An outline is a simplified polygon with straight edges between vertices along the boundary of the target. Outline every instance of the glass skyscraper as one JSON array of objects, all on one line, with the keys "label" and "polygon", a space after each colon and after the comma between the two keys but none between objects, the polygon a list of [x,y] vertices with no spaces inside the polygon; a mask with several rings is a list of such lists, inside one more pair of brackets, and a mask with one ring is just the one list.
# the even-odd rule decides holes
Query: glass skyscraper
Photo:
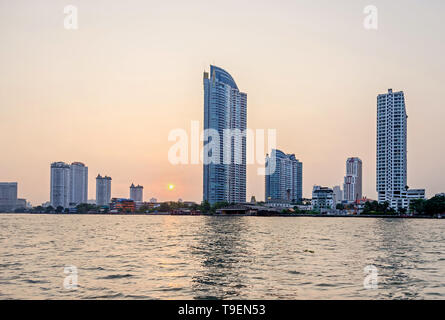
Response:
[{"label": "glass skyscraper", "polygon": [[[279,150],[273,149],[271,155],[266,155],[266,166],[265,189],[265,198],[267,202],[281,201],[290,202],[298,202],[302,200],[302,175],[303,167],[302,162],[296,159],[295,154],[286,154]],[[271,164],[271,161],[275,161],[275,164]]]},{"label": "glass skyscraper", "polygon": [[220,67],[210,66],[210,74],[204,71],[204,123],[205,137],[204,141],[203,198],[211,204],[218,202],[241,203],[246,202],[246,138],[245,134],[247,126],[247,94],[240,92],[237,85],[231,75]]}]

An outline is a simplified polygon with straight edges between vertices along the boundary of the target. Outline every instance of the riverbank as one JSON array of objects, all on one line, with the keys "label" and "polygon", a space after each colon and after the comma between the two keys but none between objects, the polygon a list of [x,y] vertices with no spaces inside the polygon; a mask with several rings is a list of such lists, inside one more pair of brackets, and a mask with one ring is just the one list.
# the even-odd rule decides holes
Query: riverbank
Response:
[{"label": "riverbank", "polygon": [[45,215],[68,216],[83,215],[106,216],[188,216],[192,217],[201,216],[228,217],[288,217],[301,217],[324,218],[370,218],[393,219],[445,219],[444,218],[428,216],[410,216],[388,215],[343,215],[333,214],[329,215],[323,214],[278,214],[268,215],[246,214],[210,214],[212,213],[195,215],[189,214],[174,214],[166,212],[150,213],[43,213],[1,213],[0,211],[0,215]]}]

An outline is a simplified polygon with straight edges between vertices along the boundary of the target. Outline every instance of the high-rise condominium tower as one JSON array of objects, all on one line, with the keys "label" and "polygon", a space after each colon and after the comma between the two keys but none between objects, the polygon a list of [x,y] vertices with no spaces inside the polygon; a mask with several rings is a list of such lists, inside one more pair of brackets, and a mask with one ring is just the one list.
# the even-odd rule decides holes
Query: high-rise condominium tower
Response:
[{"label": "high-rise condominium tower", "polygon": [[3,182],[5,183],[0,182],[0,212],[9,212],[17,208],[17,193],[18,186],[17,182],[7,183],[9,182]]},{"label": "high-rise condominium tower", "polygon": [[143,200],[143,186],[139,186],[141,185],[135,186],[133,183],[130,187],[130,199],[136,202],[142,202]]},{"label": "high-rise condominium tower", "polygon": [[247,95],[239,91],[238,87],[230,74],[219,67],[210,66],[210,75],[204,71],[204,127],[205,131],[203,181],[203,199],[213,204],[217,202],[241,203],[246,201],[246,139],[245,132],[247,124]]},{"label": "high-rise condominium tower", "polygon": [[96,205],[99,206],[109,206],[109,205],[111,201],[111,177],[107,176],[103,177],[99,174],[96,179]]},{"label": "high-rise condominium tower", "polygon": [[354,201],[362,199],[362,161],[358,158],[348,158],[346,162],[346,175],[344,179],[344,199],[349,202],[354,202]]},{"label": "high-rise condominium tower", "polygon": [[63,162],[56,162],[51,164],[51,175],[50,198],[50,202],[52,207],[56,208],[60,206],[64,208],[68,208],[70,201],[70,165]]},{"label": "high-rise condominium tower", "polygon": [[[297,202],[302,200],[302,162],[296,159],[295,154],[286,154],[282,151],[273,149],[270,156],[266,155],[265,197],[266,201],[271,202],[278,201]],[[275,164],[271,164],[271,161],[275,161]]]},{"label": "high-rise condominium tower", "polygon": [[403,92],[394,92],[389,88],[388,93],[378,95],[377,102],[377,164],[376,171],[378,199],[380,203],[389,202],[392,208],[404,207],[403,201],[406,197],[408,188],[407,185],[407,118],[404,94]]},{"label": "high-rise condominium tower", "polygon": [[79,162],[73,162],[70,167],[70,205],[76,205],[80,204],[87,203],[88,199],[88,168],[83,163]]}]

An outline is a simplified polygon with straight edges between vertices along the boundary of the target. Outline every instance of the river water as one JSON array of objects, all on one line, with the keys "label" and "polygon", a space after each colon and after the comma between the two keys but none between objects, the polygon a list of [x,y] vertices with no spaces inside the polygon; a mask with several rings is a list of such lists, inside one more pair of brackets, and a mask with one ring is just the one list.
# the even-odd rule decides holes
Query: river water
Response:
[{"label": "river water", "polygon": [[167,216],[54,215],[0,214],[0,299],[445,299],[445,220],[426,220],[355,218],[324,218]]}]

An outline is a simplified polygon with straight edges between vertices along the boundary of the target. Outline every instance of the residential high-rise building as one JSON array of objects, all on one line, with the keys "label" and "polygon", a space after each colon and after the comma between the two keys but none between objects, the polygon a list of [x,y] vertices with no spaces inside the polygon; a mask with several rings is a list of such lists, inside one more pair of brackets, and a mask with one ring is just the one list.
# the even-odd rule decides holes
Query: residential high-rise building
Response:
[{"label": "residential high-rise building", "polygon": [[266,165],[265,188],[265,198],[267,202],[285,201],[288,202],[298,202],[302,200],[302,162],[296,159],[295,154],[286,154],[279,150],[273,149],[270,156],[266,154]]},{"label": "residential high-rise building", "polygon": [[344,179],[344,199],[349,202],[354,202],[358,200],[362,199],[362,163],[361,159],[355,157],[353,158],[348,158],[346,162],[346,175]]},{"label": "residential high-rise building", "polygon": [[407,191],[407,118],[404,94],[403,92],[394,92],[390,88],[387,94],[379,94],[377,100],[377,175],[377,185],[378,199],[381,203],[386,201],[390,203],[391,207],[397,206],[397,204],[402,198],[402,194]]},{"label": "residential high-rise building", "polygon": [[393,209],[408,209],[410,200],[424,197],[425,191],[424,189],[409,190],[407,179],[407,118],[405,99],[403,91],[395,92],[389,88],[388,93],[378,95],[377,100],[377,157],[376,176],[378,199],[379,203],[388,202]]},{"label": "residential high-rise building", "polygon": [[141,185],[135,186],[133,183],[130,187],[130,199],[136,202],[142,202],[143,200],[143,186],[139,186]]},{"label": "residential high-rise building", "polygon": [[51,164],[51,172],[50,195],[50,202],[52,207],[56,208],[60,206],[64,208],[68,208],[70,201],[70,165],[63,162],[56,162]]},{"label": "residential high-rise building", "polygon": [[17,207],[17,192],[18,186],[17,182],[7,183],[9,182],[1,182],[0,185],[0,212],[9,212],[15,210]]},{"label": "residential high-rise building", "polygon": [[334,199],[335,205],[342,203],[343,199],[343,192],[340,186],[335,186],[333,187]]},{"label": "residential high-rise building", "polygon": [[70,205],[75,205],[87,203],[88,199],[88,168],[83,163],[79,162],[73,162],[70,167]]},{"label": "residential high-rise building", "polygon": [[210,66],[210,74],[204,71],[204,128],[205,132],[203,178],[203,199],[213,204],[217,202],[242,203],[246,202],[246,138],[245,134],[247,126],[247,95],[239,91],[238,87],[231,75],[220,67]]},{"label": "residential high-rise building", "polygon": [[99,174],[96,178],[96,205],[99,206],[108,206],[110,205],[111,197],[111,177],[107,176],[103,177]]}]

